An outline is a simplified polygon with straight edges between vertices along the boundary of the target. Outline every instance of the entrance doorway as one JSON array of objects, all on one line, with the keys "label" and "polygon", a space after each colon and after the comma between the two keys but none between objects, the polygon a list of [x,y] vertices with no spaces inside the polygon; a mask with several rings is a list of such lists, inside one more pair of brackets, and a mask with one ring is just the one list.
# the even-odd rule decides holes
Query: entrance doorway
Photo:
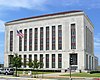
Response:
[{"label": "entrance doorway", "polygon": [[78,60],[77,53],[71,53],[70,55],[69,62],[71,63],[69,63],[71,66],[71,70],[76,70],[77,68]]}]

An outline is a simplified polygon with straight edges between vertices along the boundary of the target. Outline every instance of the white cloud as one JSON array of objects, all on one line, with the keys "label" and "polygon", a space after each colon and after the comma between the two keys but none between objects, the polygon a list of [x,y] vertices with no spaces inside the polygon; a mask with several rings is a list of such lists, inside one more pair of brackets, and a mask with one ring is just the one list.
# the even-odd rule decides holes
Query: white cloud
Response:
[{"label": "white cloud", "polygon": [[0,0],[0,7],[4,8],[5,9],[9,9],[7,8],[11,9],[20,8],[33,9],[42,9],[44,4],[46,1],[47,0]]},{"label": "white cloud", "polygon": [[4,24],[5,22],[1,20],[0,21],[0,32],[4,32],[5,28]]},{"label": "white cloud", "polygon": [[81,1],[83,0],[59,0],[61,1],[55,0],[0,0],[0,12],[2,10],[6,10],[13,9],[14,10],[22,8],[34,10],[42,10],[47,9],[48,6],[51,7],[49,6],[54,7],[63,7],[61,8],[66,7],[70,7],[68,6],[74,7],[72,6],[76,7],[89,9],[94,8],[100,8],[100,1],[98,0],[97,1],[91,0],[88,1],[86,0]]},{"label": "white cloud", "polygon": [[100,38],[99,37],[95,37],[94,40],[94,44],[95,46],[99,46],[100,44]]},{"label": "white cloud", "polygon": [[62,0],[62,2],[59,2],[63,4],[63,6],[69,7],[68,6],[74,7],[72,6],[76,7],[89,9],[94,8],[100,8],[100,0]]},{"label": "white cloud", "polygon": [[78,5],[76,4],[80,5],[77,3],[81,2],[78,0],[61,0],[63,1],[63,5],[68,6],[75,4]]},{"label": "white cloud", "polygon": [[94,41],[94,46],[95,52],[95,56],[97,56],[99,60],[99,65],[100,65],[100,59],[99,59],[100,55],[100,33],[96,33],[98,34],[95,34]]}]

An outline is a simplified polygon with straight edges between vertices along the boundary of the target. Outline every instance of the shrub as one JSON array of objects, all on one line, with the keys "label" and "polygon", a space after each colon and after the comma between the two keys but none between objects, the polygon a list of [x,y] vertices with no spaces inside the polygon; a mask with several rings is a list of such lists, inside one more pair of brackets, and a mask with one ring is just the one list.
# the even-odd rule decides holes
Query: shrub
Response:
[{"label": "shrub", "polygon": [[21,71],[35,71],[44,72],[42,71],[47,72],[61,72],[61,70],[40,70],[28,69],[20,69],[22,68],[16,70]]},{"label": "shrub", "polygon": [[90,74],[96,73],[100,73],[100,71],[90,71]]}]

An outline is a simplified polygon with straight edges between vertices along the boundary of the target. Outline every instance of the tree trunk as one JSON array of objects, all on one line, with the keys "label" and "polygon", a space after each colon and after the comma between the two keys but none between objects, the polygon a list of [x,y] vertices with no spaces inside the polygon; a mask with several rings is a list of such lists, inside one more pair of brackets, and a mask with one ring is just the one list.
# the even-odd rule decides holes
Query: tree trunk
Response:
[{"label": "tree trunk", "polygon": [[16,68],[16,72],[15,76],[17,77],[17,65]]}]

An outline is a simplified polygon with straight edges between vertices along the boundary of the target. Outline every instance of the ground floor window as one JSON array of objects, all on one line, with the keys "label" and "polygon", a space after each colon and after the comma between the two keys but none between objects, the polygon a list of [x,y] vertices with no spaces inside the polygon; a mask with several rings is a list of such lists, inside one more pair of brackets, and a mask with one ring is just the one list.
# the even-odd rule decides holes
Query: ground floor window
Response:
[{"label": "ground floor window", "polygon": [[89,56],[89,68],[91,71],[91,56]]},{"label": "ground floor window", "polygon": [[35,54],[34,57],[34,61],[37,61],[37,54]]},{"label": "ground floor window", "polygon": [[[40,54],[40,62],[43,63],[43,54]],[[40,68],[43,68],[43,65],[40,65]]]},{"label": "ground floor window", "polygon": [[77,65],[77,60],[78,62],[77,55],[78,54],[70,54],[70,60],[69,58],[70,62],[70,65]]},{"label": "ground floor window", "polygon": [[11,63],[13,58],[13,55],[8,55],[9,63],[9,67],[13,66],[12,65]]},{"label": "ground floor window", "polygon": [[[29,61],[31,64],[32,60],[32,55],[29,55]],[[29,66],[30,68],[32,67],[30,66]]]},{"label": "ground floor window", "polygon": [[62,54],[58,54],[58,68],[62,68]]},{"label": "ground floor window", "polygon": [[[20,54],[19,57],[20,58],[22,59],[22,56]],[[21,65],[20,66],[21,68]]]},{"label": "ground floor window", "polygon": [[26,67],[26,59],[27,59],[25,54],[24,57],[24,67]]},{"label": "ground floor window", "polygon": [[52,68],[55,68],[55,54],[52,54]]},{"label": "ground floor window", "polygon": [[49,68],[49,54],[46,54],[46,68]]},{"label": "ground floor window", "polygon": [[88,70],[88,55],[86,53],[86,70]]}]

